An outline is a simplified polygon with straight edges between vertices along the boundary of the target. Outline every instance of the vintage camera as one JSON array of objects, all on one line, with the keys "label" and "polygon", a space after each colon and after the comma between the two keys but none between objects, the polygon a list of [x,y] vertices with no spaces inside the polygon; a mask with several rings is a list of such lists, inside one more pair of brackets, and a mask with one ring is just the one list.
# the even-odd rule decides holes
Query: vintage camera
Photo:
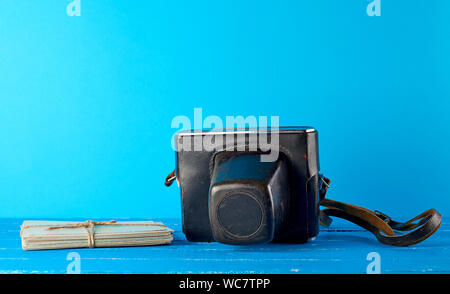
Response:
[{"label": "vintage camera", "polygon": [[177,164],[174,176],[181,188],[182,203],[183,231],[189,241],[200,242],[211,242],[216,241],[228,244],[248,244],[270,242],[304,243],[318,234],[319,218],[319,183],[318,132],[312,127],[281,127],[275,128],[218,129],[183,131],[176,134],[176,160]]}]

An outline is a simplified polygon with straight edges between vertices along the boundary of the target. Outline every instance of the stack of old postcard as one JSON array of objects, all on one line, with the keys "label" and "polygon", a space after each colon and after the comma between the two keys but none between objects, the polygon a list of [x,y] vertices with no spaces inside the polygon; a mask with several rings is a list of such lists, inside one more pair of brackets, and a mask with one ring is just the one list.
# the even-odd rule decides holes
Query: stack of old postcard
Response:
[{"label": "stack of old postcard", "polygon": [[24,221],[21,228],[22,249],[27,250],[60,249],[66,248],[101,247],[144,246],[169,244],[173,239],[173,230],[169,228],[161,222],[145,221],[123,221],[119,222],[113,221],[98,222],[90,221],[83,222],[63,221]]}]

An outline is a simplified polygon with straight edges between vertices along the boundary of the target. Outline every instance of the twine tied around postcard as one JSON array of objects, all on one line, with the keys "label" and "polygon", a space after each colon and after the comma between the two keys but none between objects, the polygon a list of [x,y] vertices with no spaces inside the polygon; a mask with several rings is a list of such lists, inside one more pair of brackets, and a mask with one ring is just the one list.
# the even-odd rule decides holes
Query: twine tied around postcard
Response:
[{"label": "twine tied around postcard", "polygon": [[95,248],[95,235],[94,226],[106,226],[110,225],[119,226],[154,226],[167,227],[163,224],[159,223],[158,224],[154,223],[151,224],[147,223],[136,223],[132,224],[128,223],[118,223],[114,220],[98,222],[99,221],[86,220],[88,221],[77,223],[66,224],[56,225],[33,225],[23,226],[20,233],[21,237],[23,231],[28,228],[35,227],[46,227],[48,226],[47,230],[65,229],[80,228],[84,228],[87,234],[88,246],[90,248]]}]

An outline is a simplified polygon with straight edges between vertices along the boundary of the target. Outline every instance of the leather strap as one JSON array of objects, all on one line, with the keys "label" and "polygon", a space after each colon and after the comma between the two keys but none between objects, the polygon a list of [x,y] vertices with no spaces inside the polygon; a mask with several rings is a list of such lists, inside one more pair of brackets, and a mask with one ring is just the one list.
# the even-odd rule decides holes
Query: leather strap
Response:
[{"label": "leather strap", "polygon": [[[373,234],[381,243],[394,246],[407,246],[416,244],[430,237],[441,226],[441,215],[434,209],[428,210],[408,221],[403,223],[392,220],[390,217],[378,211],[372,211],[362,207],[324,198],[329,186],[330,180],[325,177],[321,176],[321,186],[319,191],[320,205],[327,208],[320,211],[320,217],[321,224],[327,227],[332,223],[331,216],[345,219],[358,225],[366,229]],[[398,236],[395,231],[411,231]]]}]

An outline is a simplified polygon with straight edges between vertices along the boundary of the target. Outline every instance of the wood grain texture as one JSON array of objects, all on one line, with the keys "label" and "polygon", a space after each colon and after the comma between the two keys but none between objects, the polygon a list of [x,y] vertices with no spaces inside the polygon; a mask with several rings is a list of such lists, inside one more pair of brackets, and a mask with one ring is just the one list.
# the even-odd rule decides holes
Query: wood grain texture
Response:
[{"label": "wood grain texture", "polygon": [[215,243],[188,243],[181,231],[181,222],[177,219],[138,219],[160,221],[175,230],[173,244],[164,246],[115,248],[73,249],[38,251],[22,251],[19,233],[22,219],[0,219],[0,273],[66,273],[67,265],[71,262],[65,259],[70,252],[77,252],[81,258],[81,273],[365,273],[369,261],[365,260],[369,252],[378,252],[381,257],[381,273],[450,273],[450,224],[445,222],[435,235],[422,243],[411,247],[392,247],[378,243],[371,234],[350,223],[337,219],[330,229],[322,229],[316,240],[303,244],[274,244],[243,246],[234,246]]}]

